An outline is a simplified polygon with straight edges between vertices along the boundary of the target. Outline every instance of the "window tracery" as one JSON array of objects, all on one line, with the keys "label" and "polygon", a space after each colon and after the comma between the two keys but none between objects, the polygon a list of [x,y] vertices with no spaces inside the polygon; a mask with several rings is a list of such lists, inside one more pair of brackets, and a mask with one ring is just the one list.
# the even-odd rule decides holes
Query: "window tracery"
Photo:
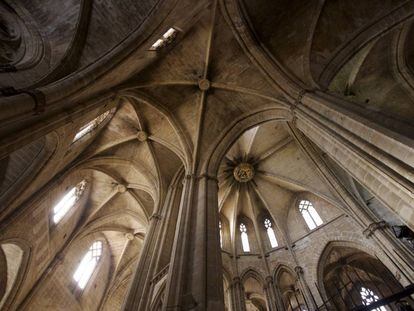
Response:
[{"label": "window tracery", "polygon": [[247,233],[247,229],[246,227],[242,222],[239,227],[240,233],[241,231],[241,236],[243,251],[246,252],[250,252],[250,247]]},{"label": "window tracery", "polygon": [[299,210],[301,213],[310,230],[312,230],[324,223],[310,201],[306,200],[301,200],[299,204]]},{"label": "window tracery", "polygon": [[[379,298],[371,289],[363,287],[361,287],[360,293],[362,301],[363,304],[367,306],[379,300]],[[386,311],[386,308],[382,306],[380,307],[372,310],[377,311]]]},{"label": "window tracery", "polygon": [[274,231],[272,227],[272,223],[267,217],[264,221],[264,225],[272,248],[274,248],[278,246],[278,244]]},{"label": "window tracery", "polygon": [[72,142],[76,142],[87,134],[91,132],[99,126],[108,116],[113,110],[114,109],[112,109],[103,113],[86,124],[79,129]]},{"label": "window tracery", "polygon": [[73,276],[73,278],[77,284],[80,289],[84,289],[89,280],[93,273],[99,261],[102,254],[102,241],[95,241],[89,249],[81,261]]},{"label": "window tracery", "polygon": [[80,198],[86,186],[86,182],[84,179],[63,196],[63,198],[54,206],[53,211],[53,222],[56,224],[64,217]]}]

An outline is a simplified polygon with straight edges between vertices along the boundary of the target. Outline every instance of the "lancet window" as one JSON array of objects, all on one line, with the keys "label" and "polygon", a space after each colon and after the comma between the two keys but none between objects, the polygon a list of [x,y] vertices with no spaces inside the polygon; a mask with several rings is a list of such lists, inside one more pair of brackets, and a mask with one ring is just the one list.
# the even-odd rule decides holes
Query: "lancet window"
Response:
[{"label": "lancet window", "polygon": [[299,204],[299,210],[301,213],[303,217],[309,228],[310,229],[312,230],[324,223],[310,201],[306,200],[301,200]]},{"label": "lancet window", "polygon": [[264,225],[272,248],[274,248],[278,246],[278,244],[274,231],[272,227],[272,223],[267,217],[264,221]]},{"label": "lancet window", "polygon": [[73,140],[73,142],[76,142],[87,134],[91,132],[99,126],[108,116],[111,112],[113,110],[108,110],[81,127],[75,136]]},{"label": "lancet window", "polygon": [[74,187],[70,189],[54,207],[53,210],[53,222],[56,224],[65,216],[80,198],[86,186],[86,182],[87,181],[83,180]]},{"label": "lancet window", "polygon": [[245,225],[242,223],[241,223],[239,228],[241,233],[241,238],[243,250],[245,252],[250,252],[250,248],[249,241],[247,233],[247,229]]},{"label": "lancet window", "polygon": [[103,246],[101,241],[95,241],[91,246],[81,261],[73,276],[73,278],[77,284],[80,289],[84,289],[89,280],[97,266],[98,263],[101,257],[102,253]]}]

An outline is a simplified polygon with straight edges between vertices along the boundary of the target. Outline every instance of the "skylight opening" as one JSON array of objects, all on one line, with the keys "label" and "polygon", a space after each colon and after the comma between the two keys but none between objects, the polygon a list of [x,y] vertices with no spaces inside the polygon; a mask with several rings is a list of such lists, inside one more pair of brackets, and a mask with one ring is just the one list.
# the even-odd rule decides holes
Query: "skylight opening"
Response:
[{"label": "skylight opening", "polygon": [[75,204],[81,196],[86,185],[86,181],[84,180],[67,192],[59,202],[54,206],[53,211],[53,220],[56,225],[69,211]]},{"label": "skylight opening", "polygon": [[83,290],[88,282],[93,273],[102,254],[102,241],[95,241],[89,249],[81,261],[73,276],[73,278],[77,284],[79,288]]},{"label": "skylight opening", "polygon": [[179,31],[174,28],[170,28],[162,35],[163,36],[153,43],[150,49],[150,50],[155,51],[156,51],[169,44],[174,40],[178,32]]},{"label": "skylight opening", "polygon": [[83,137],[87,134],[91,132],[101,124],[108,116],[112,110],[108,110],[97,117],[80,128],[73,140],[73,142],[75,142]]}]

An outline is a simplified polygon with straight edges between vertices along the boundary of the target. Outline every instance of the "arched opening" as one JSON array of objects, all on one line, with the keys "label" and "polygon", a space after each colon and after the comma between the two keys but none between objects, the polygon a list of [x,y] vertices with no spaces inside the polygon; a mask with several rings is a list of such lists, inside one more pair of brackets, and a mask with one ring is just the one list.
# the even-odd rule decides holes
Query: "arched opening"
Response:
[{"label": "arched opening", "polygon": [[266,300],[266,296],[264,291],[262,282],[254,274],[248,273],[243,280],[243,285],[245,297],[245,305],[247,311],[268,311]]},{"label": "arched opening", "polygon": [[2,311],[4,307],[5,311],[11,303],[18,289],[20,283],[22,279],[28,258],[28,254],[18,245],[14,243],[3,243],[0,247],[0,308]]},{"label": "arched opening", "polygon": [[46,136],[40,138],[16,150],[0,160],[0,212],[7,212],[7,209],[14,205],[8,204],[14,200],[22,200],[27,195],[27,191],[33,181],[35,181],[39,173],[47,164],[49,160],[55,152],[58,140],[56,133],[52,132]]},{"label": "arched opening", "polygon": [[308,310],[305,300],[299,285],[298,281],[293,272],[289,269],[285,267],[281,267],[276,274],[277,288],[279,289],[282,300],[285,310],[290,311],[304,311]]},{"label": "arched opening", "polygon": [[1,301],[5,293],[7,284],[7,263],[5,254],[1,247],[0,248],[0,301]]},{"label": "arched opening", "polygon": [[[400,292],[403,288],[394,275],[379,259],[361,250],[346,244],[340,245],[331,244],[325,250],[318,267],[320,280],[319,281],[322,291],[325,305],[338,310],[348,310],[359,306],[368,305],[374,302]],[[374,309],[380,311],[393,310],[397,310],[397,306],[393,303]],[[404,298],[408,303],[412,304],[411,298]]]}]

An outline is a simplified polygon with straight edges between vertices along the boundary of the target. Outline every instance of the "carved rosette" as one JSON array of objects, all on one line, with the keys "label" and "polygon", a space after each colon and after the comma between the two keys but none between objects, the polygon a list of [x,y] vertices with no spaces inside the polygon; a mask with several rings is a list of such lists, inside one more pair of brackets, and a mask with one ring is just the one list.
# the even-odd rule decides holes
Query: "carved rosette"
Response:
[{"label": "carved rosette", "polygon": [[254,170],[253,166],[249,163],[241,163],[235,167],[233,173],[235,179],[239,182],[245,183],[253,179],[254,175]]}]

